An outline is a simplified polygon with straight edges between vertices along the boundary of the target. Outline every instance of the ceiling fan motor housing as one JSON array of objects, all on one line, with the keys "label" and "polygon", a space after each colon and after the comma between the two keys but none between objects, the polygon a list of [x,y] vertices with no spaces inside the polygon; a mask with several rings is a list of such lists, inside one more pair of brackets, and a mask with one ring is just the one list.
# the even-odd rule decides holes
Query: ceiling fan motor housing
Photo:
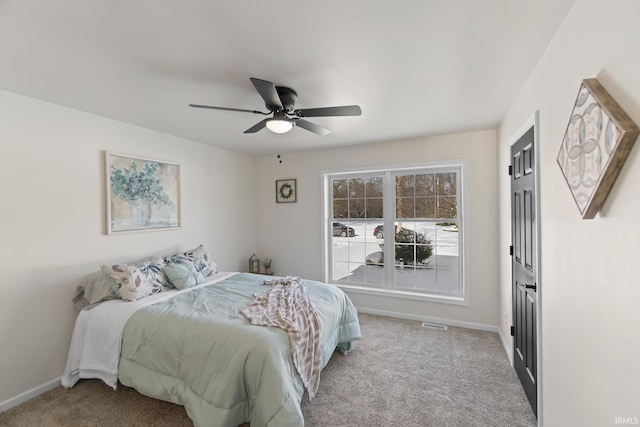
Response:
[{"label": "ceiling fan motor housing", "polygon": [[255,133],[267,127],[274,133],[284,133],[288,131],[294,126],[301,128],[319,135],[328,135],[330,130],[314,123],[305,120],[306,117],[361,116],[361,108],[357,105],[353,105],[317,108],[295,109],[295,105],[297,98],[297,92],[289,87],[275,85],[269,81],[252,77],[249,79],[264,101],[268,112],[235,108],[193,104],[188,104],[192,107],[241,112],[272,116],[264,119],[245,131],[244,133]]},{"label": "ceiling fan motor housing", "polygon": [[[295,107],[295,103],[297,99],[297,92],[290,88],[282,86],[276,86],[275,88],[283,106],[285,111],[289,113],[293,111]],[[273,106],[267,105],[267,108],[273,109]]]}]

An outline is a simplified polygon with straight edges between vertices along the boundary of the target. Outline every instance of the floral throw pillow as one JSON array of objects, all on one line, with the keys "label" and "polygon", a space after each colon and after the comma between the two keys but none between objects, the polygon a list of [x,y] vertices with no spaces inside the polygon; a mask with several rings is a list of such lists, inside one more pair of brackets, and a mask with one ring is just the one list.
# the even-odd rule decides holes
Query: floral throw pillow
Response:
[{"label": "floral throw pillow", "polygon": [[102,265],[100,269],[113,280],[116,293],[124,300],[129,301],[134,301],[162,291],[170,284],[163,270],[164,264],[162,258],[158,257],[151,260],[135,263],[111,265]]},{"label": "floral throw pillow", "polygon": [[180,263],[184,260],[189,261],[194,265],[196,270],[202,274],[205,278],[212,276],[218,272],[218,268],[214,260],[202,245],[199,245],[198,247],[188,251],[174,255],[165,260],[166,263]]}]

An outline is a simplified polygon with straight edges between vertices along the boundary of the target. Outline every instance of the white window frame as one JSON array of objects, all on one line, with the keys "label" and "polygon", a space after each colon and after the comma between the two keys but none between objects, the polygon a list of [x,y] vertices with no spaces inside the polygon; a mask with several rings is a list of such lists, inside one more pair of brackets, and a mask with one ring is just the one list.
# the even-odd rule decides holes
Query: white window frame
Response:
[{"label": "white window frame", "polygon": [[[322,234],[323,276],[323,281],[333,284],[351,293],[389,297],[458,305],[470,305],[470,293],[468,287],[467,259],[469,226],[468,203],[467,160],[453,160],[451,161],[428,162],[413,164],[391,165],[334,169],[321,171],[322,217],[322,224],[320,228]],[[377,288],[353,285],[331,281],[330,268],[332,260],[332,246],[331,221],[333,217],[331,194],[331,179],[336,175],[341,175],[347,178],[351,175],[358,176],[365,174],[373,175],[391,173],[392,177],[399,173],[408,173],[426,169],[444,169],[447,168],[459,168],[459,189],[458,210],[460,225],[459,243],[462,247],[460,251],[460,282],[461,292],[460,296],[443,295],[425,292],[416,292],[394,288]],[[388,179],[384,180],[384,218],[395,218],[395,185]],[[385,282],[389,283],[393,281],[394,268],[386,268],[385,273]],[[388,242],[385,234],[385,252],[393,250],[393,238]],[[392,194],[393,203],[387,203],[388,194]]]}]

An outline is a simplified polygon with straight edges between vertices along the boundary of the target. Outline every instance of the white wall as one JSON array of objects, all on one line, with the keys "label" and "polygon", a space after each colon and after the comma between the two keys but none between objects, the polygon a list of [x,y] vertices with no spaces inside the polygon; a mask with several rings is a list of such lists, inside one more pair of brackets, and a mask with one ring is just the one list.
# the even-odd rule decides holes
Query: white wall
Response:
[{"label": "white wall", "polygon": [[[540,282],[541,314],[541,348],[542,423],[546,426],[602,426],[615,424],[615,417],[640,417],[640,365],[639,361],[640,349],[640,280],[637,267],[640,256],[640,236],[638,184],[640,180],[640,146],[633,149],[601,213],[593,220],[582,220],[555,159],[582,79],[596,77],[633,119],[640,124],[640,55],[640,3],[636,0],[578,0],[503,120],[499,130],[499,167],[502,171],[509,163],[509,141],[536,109],[540,114],[541,278]],[[509,245],[509,182],[507,176],[500,174],[500,247]],[[511,314],[509,257],[502,255],[500,265],[500,312]],[[508,336],[506,324],[502,324],[504,336]]]},{"label": "white wall", "polygon": [[[0,240],[0,391],[0,402],[59,377],[63,372],[76,314],[71,302],[76,280],[99,269],[100,264],[131,260],[154,254],[169,254],[204,244],[221,267],[228,271],[246,269],[246,260],[255,243],[255,204],[252,197],[254,178],[254,158],[215,148],[6,92],[0,90]],[[181,230],[149,232],[110,236],[105,235],[103,150],[113,151],[179,162],[181,166],[182,226]]]},{"label": "white wall", "polygon": [[[496,131],[483,131],[357,146],[345,148],[286,154],[283,158],[283,164],[279,164],[275,156],[260,157],[257,162],[257,199],[259,208],[258,257],[272,257],[275,275],[297,275],[318,280],[322,280],[322,220],[321,171],[340,168],[466,159],[468,163],[469,203],[470,220],[468,230],[469,244],[468,251],[470,255],[467,263],[471,303],[469,307],[370,296],[348,292],[354,303],[361,307],[416,317],[427,317],[494,326],[498,325],[498,263],[497,258],[498,212]],[[291,204],[275,204],[275,179],[297,178],[298,202]]]}]

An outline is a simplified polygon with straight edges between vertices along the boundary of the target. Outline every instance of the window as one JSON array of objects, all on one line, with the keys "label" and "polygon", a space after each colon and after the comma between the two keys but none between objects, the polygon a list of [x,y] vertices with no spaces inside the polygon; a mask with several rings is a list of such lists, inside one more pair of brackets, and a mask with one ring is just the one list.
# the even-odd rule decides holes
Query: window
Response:
[{"label": "window", "polygon": [[389,292],[409,296],[433,297],[439,300],[464,301],[463,250],[463,196],[462,192],[463,164],[455,164],[367,171],[324,172],[326,241],[325,249],[325,269],[327,281],[365,291]]}]

